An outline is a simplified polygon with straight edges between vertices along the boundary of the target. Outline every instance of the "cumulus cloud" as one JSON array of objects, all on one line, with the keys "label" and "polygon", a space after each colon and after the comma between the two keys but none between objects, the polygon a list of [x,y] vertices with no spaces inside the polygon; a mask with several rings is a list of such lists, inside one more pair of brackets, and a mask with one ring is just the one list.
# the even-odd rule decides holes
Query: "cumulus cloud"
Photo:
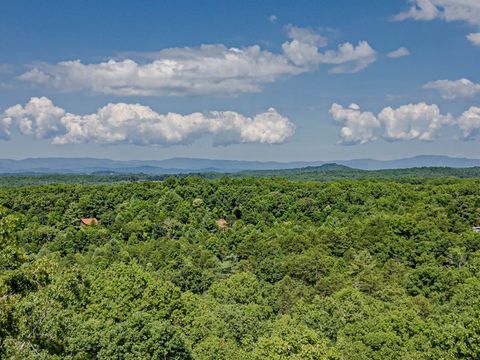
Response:
[{"label": "cumulus cloud", "polygon": [[433,89],[439,92],[441,96],[445,99],[452,100],[458,98],[469,98],[474,96],[478,93],[480,93],[480,84],[476,84],[465,78],[453,81],[449,80],[438,80],[430,82],[424,85],[424,88],[429,89]]},{"label": "cumulus cloud", "polygon": [[51,100],[45,97],[38,98],[34,97],[24,106],[18,104],[7,109],[0,117],[0,121],[4,123],[4,135],[10,135],[10,125],[16,124],[22,133],[28,135],[32,135],[36,138],[41,139],[49,138],[57,135],[61,132],[63,127],[60,120],[65,114],[64,110],[54,105]]},{"label": "cumulus cloud", "polygon": [[480,25],[480,2],[477,0],[410,0],[411,6],[408,10],[393,17],[393,20],[400,21],[408,19],[429,21],[427,20],[441,19],[448,22],[453,21],[463,21],[473,25]]},{"label": "cumulus cloud", "polygon": [[319,47],[323,47],[327,45],[327,39],[320,35],[316,34],[313,30],[305,28],[300,28],[295,26],[287,25],[288,35],[291,40],[286,42],[282,46],[283,54],[288,61],[299,67],[303,67],[311,69],[315,68],[319,63],[318,59],[319,55]]},{"label": "cumulus cloud", "polygon": [[466,38],[474,45],[476,46],[480,46],[480,32],[476,33],[472,33],[468,34]]},{"label": "cumulus cloud", "polygon": [[272,108],[253,117],[248,117],[233,111],[215,111],[207,114],[195,113],[184,115],[174,113],[160,114],[148,107],[139,104],[111,103],[91,114],[85,115],[72,114],[56,106],[46,97],[33,98],[24,106],[18,104],[7,109],[0,117],[0,133],[5,138],[9,136],[11,127],[16,126],[21,133],[43,139],[49,139],[55,144],[88,143],[115,144],[158,145],[164,146],[190,143],[205,135],[212,135],[215,143],[225,145],[233,143],[250,143],[275,144],[284,142],[295,133],[295,125]]},{"label": "cumulus cloud", "polygon": [[363,144],[377,139],[377,137],[375,133],[380,126],[380,123],[374,114],[370,112],[361,112],[360,107],[356,104],[352,104],[347,108],[335,103],[331,106],[330,113],[335,120],[344,124],[344,125],[341,129],[341,142],[345,144]]},{"label": "cumulus cloud", "polygon": [[401,47],[397,49],[388,53],[387,52],[387,57],[392,58],[398,58],[408,56],[410,55],[410,51],[406,48],[405,47]]},{"label": "cumulus cloud", "polygon": [[480,131],[480,107],[471,107],[462,114],[458,120],[458,125],[463,132],[463,134],[466,139],[470,139],[478,135]]},{"label": "cumulus cloud", "polygon": [[366,41],[362,41],[356,46],[349,43],[339,45],[337,50],[330,50],[323,53],[319,49],[327,45],[327,39],[310,29],[288,26],[287,31],[290,39],[283,44],[281,52],[276,53],[265,50],[256,45],[241,48],[229,47],[220,44],[181,48],[172,48],[144,54],[142,61],[129,58],[121,60],[112,59],[105,62],[88,64],[79,60],[63,61],[56,64],[37,64],[28,71],[18,77],[19,80],[44,85],[63,92],[88,91],[96,93],[123,96],[137,95],[142,96],[183,95],[234,95],[242,93],[261,91],[263,85],[274,81],[281,77],[291,76],[310,71],[315,71],[320,64],[333,65],[332,73],[352,73],[360,71],[376,60],[375,52]]},{"label": "cumulus cloud", "polygon": [[340,132],[341,142],[345,144],[363,144],[381,138],[389,141],[418,139],[419,140],[433,140],[443,125],[450,125],[454,122],[451,114],[442,115],[437,105],[430,105],[423,103],[404,105],[394,109],[390,107],[384,108],[377,116],[370,112],[363,112],[357,104],[351,104],[347,109],[335,103],[331,107],[330,112],[334,119],[344,124]]},{"label": "cumulus cloud", "polygon": [[450,114],[442,115],[437,105],[430,105],[422,102],[417,104],[410,104],[401,106],[396,109],[389,107],[385,108],[379,113],[378,118],[384,129],[383,137],[388,140],[410,140],[414,139],[425,140],[433,140],[437,134],[438,130],[444,125],[449,125],[453,123],[453,118]]}]

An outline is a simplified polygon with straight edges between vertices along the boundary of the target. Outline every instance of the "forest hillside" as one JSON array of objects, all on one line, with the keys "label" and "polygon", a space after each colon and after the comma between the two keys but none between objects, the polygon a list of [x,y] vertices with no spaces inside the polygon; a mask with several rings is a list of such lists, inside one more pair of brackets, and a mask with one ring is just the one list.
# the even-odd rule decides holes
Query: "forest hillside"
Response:
[{"label": "forest hillside", "polygon": [[0,188],[0,358],[11,359],[452,359],[480,357],[480,235],[473,226],[480,225],[480,180],[441,178],[410,181],[387,179],[340,180],[328,182],[294,181],[283,179],[170,177],[164,181],[148,181],[113,184],[57,184]]}]

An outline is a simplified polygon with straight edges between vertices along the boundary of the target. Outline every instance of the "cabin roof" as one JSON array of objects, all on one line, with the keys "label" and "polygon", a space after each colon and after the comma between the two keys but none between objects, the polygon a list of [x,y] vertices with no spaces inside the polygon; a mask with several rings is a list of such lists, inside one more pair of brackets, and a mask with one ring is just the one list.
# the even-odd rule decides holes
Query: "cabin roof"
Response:
[{"label": "cabin roof", "polygon": [[228,226],[228,222],[224,219],[222,218],[217,220],[217,225],[220,230],[223,230],[227,229]]},{"label": "cabin roof", "polygon": [[82,218],[81,221],[82,224],[85,225],[96,225],[100,222],[95,218]]}]

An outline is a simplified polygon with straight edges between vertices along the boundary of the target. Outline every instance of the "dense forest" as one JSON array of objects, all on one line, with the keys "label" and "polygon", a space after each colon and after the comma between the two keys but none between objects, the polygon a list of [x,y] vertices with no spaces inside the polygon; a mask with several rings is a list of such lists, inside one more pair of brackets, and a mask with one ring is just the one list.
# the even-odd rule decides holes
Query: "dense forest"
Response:
[{"label": "dense forest", "polygon": [[326,164],[321,166],[292,169],[270,170],[244,171],[228,175],[235,177],[282,177],[295,180],[329,181],[347,179],[401,179],[411,181],[420,178],[443,178],[447,177],[464,178],[480,178],[480,167],[459,168],[443,167],[423,167],[400,169],[362,170],[336,164]]},{"label": "dense forest", "polygon": [[[30,185],[40,178],[15,182],[12,177],[4,177],[0,193],[0,358],[7,359],[418,359],[480,359],[480,235],[472,227],[480,224],[480,180],[431,176],[435,179],[367,179],[324,181],[294,181],[282,178],[230,178],[170,177],[162,181],[123,178],[116,184],[68,184]],[[81,218],[98,218],[98,224],[82,225]],[[305,170],[309,177],[322,173]],[[304,175],[294,175],[303,180],[313,179]]]}]

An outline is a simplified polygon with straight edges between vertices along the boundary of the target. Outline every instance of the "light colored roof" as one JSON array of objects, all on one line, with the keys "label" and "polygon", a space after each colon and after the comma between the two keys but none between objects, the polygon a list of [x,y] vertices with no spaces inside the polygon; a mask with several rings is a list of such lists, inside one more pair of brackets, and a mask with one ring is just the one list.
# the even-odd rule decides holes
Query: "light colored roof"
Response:
[{"label": "light colored roof", "polygon": [[96,225],[100,222],[95,218],[82,218],[81,221],[82,224],[87,225]]},{"label": "light colored roof", "polygon": [[225,230],[228,226],[228,222],[224,219],[218,219],[217,222],[217,226],[218,226],[220,230]]}]

